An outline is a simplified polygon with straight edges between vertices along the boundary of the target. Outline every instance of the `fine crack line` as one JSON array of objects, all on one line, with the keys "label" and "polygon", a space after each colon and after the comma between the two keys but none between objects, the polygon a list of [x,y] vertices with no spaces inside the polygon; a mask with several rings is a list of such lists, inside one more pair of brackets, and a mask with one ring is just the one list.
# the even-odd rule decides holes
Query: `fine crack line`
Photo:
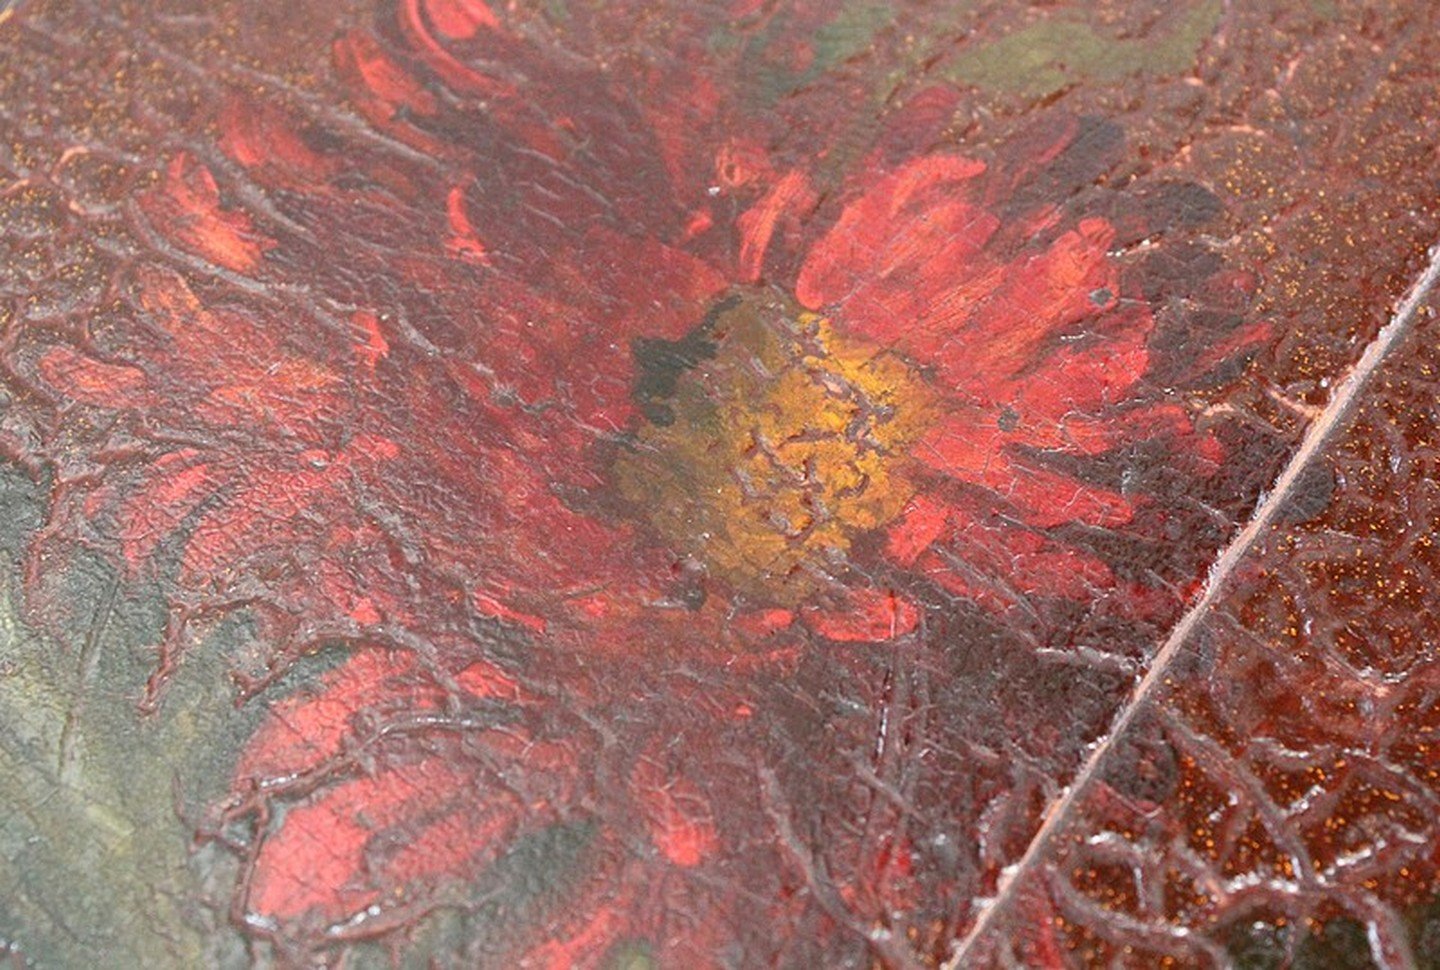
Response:
[{"label": "fine crack line", "polygon": [[1217,558],[1208,573],[1203,594],[1176,624],[1102,740],[1096,744],[1065,792],[1048,808],[1043,821],[1022,857],[1002,875],[995,895],[986,905],[967,934],[957,942],[943,970],[968,968],[973,955],[998,919],[1009,907],[1022,883],[1050,852],[1090,785],[1097,779],[1112,749],[1162,684],[1173,662],[1220,594],[1227,579],[1279,513],[1311,461],[1352,412],[1363,389],[1397,343],[1409,333],[1421,306],[1440,280],[1440,241],[1429,252],[1429,262],[1389,320],[1367,347],[1359,360],[1337,389],[1324,410],[1307,429],[1299,447],[1268,493],[1262,496],[1251,519]]}]

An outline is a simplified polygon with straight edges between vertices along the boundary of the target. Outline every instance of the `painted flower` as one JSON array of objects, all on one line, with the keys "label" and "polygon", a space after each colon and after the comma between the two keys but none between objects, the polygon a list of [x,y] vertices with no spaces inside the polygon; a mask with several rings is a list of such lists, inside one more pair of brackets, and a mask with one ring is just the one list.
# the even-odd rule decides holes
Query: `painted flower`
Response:
[{"label": "painted flower", "polygon": [[[854,545],[875,534],[883,536],[883,562],[922,574],[961,596],[996,607],[1031,594],[1087,598],[1114,581],[1102,560],[1052,538],[1045,530],[1070,523],[1110,527],[1130,520],[1134,504],[1120,492],[1058,469],[1055,456],[1095,456],[1137,439],[1167,437],[1194,445],[1202,460],[1216,457],[1214,441],[1195,435],[1182,408],[1132,405],[1132,392],[1147,369],[1153,319],[1145,302],[1123,297],[1111,223],[1094,217],[1067,228],[1037,222],[1020,253],[996,253],[1001,221],[980,204],[975,186],[987,167],[960,155],[942,154],[910,160],[869,180],[804,254],[791,286],[735,288],[715,303],[704,323],[677,342],[639,339],[643,362],[662,362],[638,381],[646,424],[637,432],[636,456],[619,462],[620,487],[674,547],[685,550],[729,586],[766,605],[801,605],[834,587]],[[841,640],[879,640],[911,629],[917,613],[888,590],[848,589],[840,611],[806,606],[816,631]]]},{"label": "painted flower", "polygon": [[[952,91],[919,91],[862,153],[821,142],[802,154],[772,150],[775,118],[727,101],[698,55],[693,73],[659,78],[579,61],[476,0],[402,0],[393,23],[337,39],[330,65],[354,112],[322,119],[283,99],[236,92],[217,109],[219,165],[180,151],[138,200],[134,214],[169,254],[136,270],[123,312],[85,336],[30,349],[37,384],[109,429],[93,459],[107,475],[76,475],[61,495],[78,533],[169,593],[173,621],[149,695],[157,705],[198,624],[243,608],[267,646],[236,673],[257,694],[308,653],[343,642],[345,662],[272,705],[241,760],[223,820],[251,823],[241,907],[251,928],[283,940],[335,941],[378,934],[457,899],[455,886],[488,884],[535,847],[591,858],[609,880],[593,906],[529,949],[532,965],[585,965],[643,935],[679,955],[720,925],[664,927],[642,888],[665,873],[682,895],[745,833],[727,829],[700,764],[657,738],[619,747],[584,729],[586,711],[615,702],[647,663],[775,670],[798,650],[905,637],[943,595],[997,611],[1021,602],[1089,600],[1118,581],[1083,533],[1123,526],[1147,500],[1108,476],[1102,459],[1143,442],[1203,475],[1221,456],[1183,409],[1144,385],[1156,321],[1128,275],[1116,222],[1044,202],[1024,191],[1077,151],[1075,122],[984,162],[945,143]],[[634,830],[593,833],[585,809],[599,798],[625,799]],[[877,864],[888,906],[904,891],[907,849],[891,844]],[[744,721],[744,691],[705,698],[717,725]],[[605,759],[625,794],[586,791]]]}]

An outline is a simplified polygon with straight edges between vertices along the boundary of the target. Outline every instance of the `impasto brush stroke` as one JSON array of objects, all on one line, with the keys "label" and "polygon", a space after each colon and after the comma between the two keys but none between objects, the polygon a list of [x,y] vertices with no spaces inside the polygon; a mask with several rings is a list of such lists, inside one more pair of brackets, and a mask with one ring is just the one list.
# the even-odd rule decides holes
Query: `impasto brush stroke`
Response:
[{"label": "impasto brush stroke", "polygon": [[[1342,483],[1321,460],[1342,411],[1323,409],[1346,375],[1374,371],[1376,337],[1439,234],[1433,133],[1415,123],[1440,86],[1427,45],[1439,15],[1426,4],[1005,3],[305,0],[296,6],[32,0],[0,8],[0,549],[0,805],[0,946],[40,965],[86,965],[105,953],[142,965],[736,966],[939,966],[955,955],[1042,966],[1239,960],[1258,918],[1294,950],[1358,918],[1378,940],[1435,894],[1435,873],[1411,857],[1389,887],[1308,882],[1263,914],[1198,861],[1195,893],[1097,904],[1081,887],[1129,885],[1062,869],[1097,800],[1162,824],[1209,832],[1165,780],[1193,775],[1192,750],[1131,737],[1164,691],[1217,683],[1206,619],[1246,569],[1261,526],[1321,521]],[[1136,885],[1170,885],[1145,867],[1179,853],[1133,856]],[[1239,530],[1290,462],[1261,517]]]}]

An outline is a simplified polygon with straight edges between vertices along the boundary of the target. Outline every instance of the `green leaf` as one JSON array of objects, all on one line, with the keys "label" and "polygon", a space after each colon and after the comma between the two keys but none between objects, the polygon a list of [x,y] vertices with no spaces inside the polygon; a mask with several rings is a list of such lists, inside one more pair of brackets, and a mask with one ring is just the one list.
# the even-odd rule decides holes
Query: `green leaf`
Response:
[{"label": "green leaf", "polygon": [[994,41],[962,51],[942,72],[949,80],[1040,100],[1082,80],[1110,82],[1137,75],[1173,75],[1192,66],[1203,43],[1213,34],[1222,11],[1221,0],[1203,0],[1181,14],[1170,29],[1141,39],[1119,39],[1107,36],[1085,21],[1069,12],[1053,16]]},{"label": "green leaf", "polygon": [[[809,39],[814,54],[805,67],[797,68],[788,62],[789,50],[776,44],[795,26],[787,16],[777,17],[767,30],[744,41],[743,62],[752,68],[746,83],[749,98],[759,104],[772,105],[810,84],[830,70],[861,54],[874,45],[876,36],[895,21],[896,11],[891,5],[863,0],[846,0],[829,21],[817,28]],[[738,40],[737,36],[727,31],[717,33],[709,42],[718,50],[730,49]]]},{"label": "green leaf", "polygon": [[[36,966],[141,966],[158,968],[242,964],[244,951],[224,916],[196,905],[205,896],[191,851],[193,832],[177,811],[177,779],[186,800],[196,805],[221,793],[251,715],[235,712],[228,675],[218,651],[197,649],[182,665],[160,714],[142,718],[136,704],[153,662],[150,647],[164,628],[165,610],[155,592],[121,586],[114,568],[83,552],[47,559],[46,592],[71,617],[57,635],[26,624],[19,609],[19,556],[28,530],[41,522],[39,490],[10,468],[0,468],[0,506],[17,528],[0,530],[0,676],[0,938],[16,942]],[[226,863],[212,858],[210,869]]]}]

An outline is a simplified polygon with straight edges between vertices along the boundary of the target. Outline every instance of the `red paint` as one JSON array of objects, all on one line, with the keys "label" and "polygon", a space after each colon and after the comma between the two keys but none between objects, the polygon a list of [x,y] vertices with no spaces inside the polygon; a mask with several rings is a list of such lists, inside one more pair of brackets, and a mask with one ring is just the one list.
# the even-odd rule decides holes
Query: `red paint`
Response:
[{"label": "red paint", "polygon": [[264,252],[275,243],[257,231],[248,215],[222,204],[217,183],[209,169],[187,153],[180,153],[169,163],[161,186],[141,199],[142,210],[156,223],[157,230],[170,236],[181,247],[226,269],[241,273],[254,270]]},{"label": "red paint", "polygon": [[427,16],[438,32],[449,40],[468,40],[481,30],[501,30],[501,22],[482,0],[425,0],[424,9]]},{"label": "red paint", "polygon": [[[261,647],[234,662],[236,679],[262,693],[305,654],[344,659],[270,705],[238,761],[223,819],[251,826],[242,908],[304,948],[369,906],[401,916],[483,875],[525,841],[594,822],[579,863],[603,888],[567,884],[565,919],[506,945],[535,966],[593,965],[620,942],[643,940],[685,967],[758,907],[822,934],[848,931],[829,906],[857,906],[868,928],[927,893],[945,899],[901,834],[857,831],[858,798],[883,830],[901,794],[888,759],[937,701],[898,695],[876,661],[914,650],[937,691],[984,614],[1112,609],[1118,626],[1149,613],[1142,581],[1118,582],[1102,537],[1173,513],[1154,496],[1119,483],[1136,448],[1204,477],[1226,457],[1220,443],[1146,383],[1158,321],[1118,250],[1130,217],[1028,191],[1077,145],[1077,123],[973,159],[940,138],[959,102],[955,91],[925,88],[868,131],[831,132],[846,92],[794,93],[809,143],[786,152],[774,118],[756,118],[746,96],[683,62],[662,75],[622,61],[597,71],[477,0],[401,0],[393,24],[345,30],[327,51],[344,112],[302,120],[298,109],[238,90],[216,105],[217,145],[244,181],[178,153],[139,207],[187,271],[152,262],[133,270],[133,311],[106,352],[56,339],[26,364],[47,393],[167,444],[113,482],[77,484],[99,548],[166,590],[173,615],[151,701],[211,619],[244,608]],[[850,543],[801,596],[732,587],[662,539],[611,481],[617,456],[643,442],[637,350],[689,339],[729,293],[771,296],[823,316],[852,345],[902,359],[920,392],[895,406],[925,408],[927,430],[890,457],[906,510]],[[809,758],[831,773],[864,764],[876,782],[823,792],[802,814],[772,802],[810,778]],[[816,57],[814,15],[771,50],[798,71]],[[758,845],[774,854],[757,889],[726,866]],[[1216,364],[1246,351],[1263,330],[1238,329],[1202,360]],[[763,731],[789,739],[777,783]],[[835,850],[847,861],[832,875],[805,853]],[[780,822],[805,814],[816,830],[784,833]],[[763,16],[763,5],[739,4],[735,16]]]}]

